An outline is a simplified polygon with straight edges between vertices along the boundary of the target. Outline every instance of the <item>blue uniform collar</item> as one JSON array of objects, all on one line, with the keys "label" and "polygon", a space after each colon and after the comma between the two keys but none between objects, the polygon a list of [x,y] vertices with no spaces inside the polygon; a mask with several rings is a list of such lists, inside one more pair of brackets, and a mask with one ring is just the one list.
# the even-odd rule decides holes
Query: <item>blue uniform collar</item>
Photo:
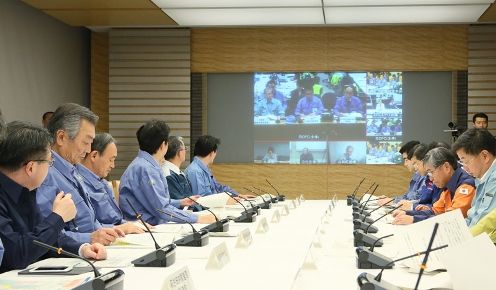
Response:
[{"label": "blue uniform collar", "polygon": [[446,188],[452,193],[456,192],[457,187],[458,189],[459,184],[459,180],[463,173],[463,171],[459,166],[454,172],[452,176],[448,182],[445,187]]},{"label": "blue uniform collar", "polygon": [[195,156],[193,162],[194,164],[195,162],[198,166],[199,167],[210,176],[212,175],[209,168],[205,165],[199,157]]},{"label": "blue uniform collar", "polygon": [[105,187],[102,183],[103,180],[90,170],[83,165],[79,164],[75,167],[77,167],[78,171],[85,179],[87,181],[95,188],[93,189],[102,189]]},{"label": "blue uniform collar", "polygon": [[54,162],[53,167],[56,169],[69,180],[76,182],[75,181],[74,173],[75,171],[75,166],[70,163],[59,155],[59,154],[52,150],[52,155]]},{"label": "blue uniform collar", "polygon": [[161,169],[161,167],[157,161],[157,160],[154,159],[152,155],[145,151],[141,150],[139,150],[138,155],[139,158],[143,158],[144,159],[150,163],[155,167],[159,169]]},{"label": "blue uniform collar", "polygon": [[0,171],[0,183],[1,187],[5,193],[5,194],[9,195],[17,205],[22,194],[29,191],[28,189],[22,186],[11,179],[2,173]]}]

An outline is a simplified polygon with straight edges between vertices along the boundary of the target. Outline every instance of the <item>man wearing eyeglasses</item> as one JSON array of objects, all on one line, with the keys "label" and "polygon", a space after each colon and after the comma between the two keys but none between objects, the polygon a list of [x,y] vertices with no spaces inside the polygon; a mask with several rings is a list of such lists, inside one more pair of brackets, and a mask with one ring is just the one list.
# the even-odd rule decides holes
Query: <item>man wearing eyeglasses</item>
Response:
[{"label": "man wearing eyeglasses", "polygon": [[475,235],[485,232],[489,234],[492,240],[496,242],[496,236],[495,232],[496,226],[496,198],[494,198],[496,191],[496,141],[490,132],[484,129],[471,128],[462,134],[453,145],[453,149],[457,154],[463,167],[468,173],[476,178],[477,191],[466,219],[467,224],[470,228],[471,232]]},{"label": "man wearing eyeglasses", "polygon": [[49,167],[53,164],[50,151],[50,134],[42,128],[19,122],[13,122],[8,125],[7,136],[0,147],[0,236],[5,247],[5,253],[0,268],[0,273],[14,269],[22,269],[46,255],[49,250],[33,245],[34,240],[64,248],[70,252],[92,259],[106,259],[106,251],[103,245],[96,243],[92,245],[80,242],[62,234],[65,224],[76,216],[76,208],[70,194],[58,193],[51,206],[51,211],[46,217],[42,217],[36,203],[37,189],[48,174]]},{"label": "man wearing eyeglasses", "polygon": [[431,209],[407,211],[398,210],[392,215],[395,216],[394,224],[409,224],[423,220],[433,216],[457,209],[460,209],[465,218],[471,206],[472,200],[475,194],[475,181],[468,173],[459,166],[455,155],[451,150],[441,147],[430,150],[425,156],[423,160],[424,167],[426,171],[435,185],[443,190],[440,195],[439,199],[433,204]]}]

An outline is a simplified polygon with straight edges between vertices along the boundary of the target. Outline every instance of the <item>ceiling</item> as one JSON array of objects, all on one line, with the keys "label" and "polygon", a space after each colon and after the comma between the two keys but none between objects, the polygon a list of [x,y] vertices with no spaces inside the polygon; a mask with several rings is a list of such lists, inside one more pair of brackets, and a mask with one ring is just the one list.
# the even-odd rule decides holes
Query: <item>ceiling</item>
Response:
[{"label": "ceiling", "polygon": [[319,25],[374,25],[387,24],[496,23],[496,5],[494,0],[95,0],[94,0],[22,0],[26,3],[72,26],[83,26],[95,29],[113,27],[165,27],[242,26]]}]

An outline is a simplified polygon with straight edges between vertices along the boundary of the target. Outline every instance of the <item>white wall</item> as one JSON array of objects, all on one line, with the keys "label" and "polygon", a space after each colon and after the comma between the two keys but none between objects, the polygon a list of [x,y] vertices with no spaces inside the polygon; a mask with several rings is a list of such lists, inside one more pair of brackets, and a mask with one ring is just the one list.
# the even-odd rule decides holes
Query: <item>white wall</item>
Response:
[{"label": "white wall", "polygon": [[41,115],[46,111],[53,111],[60,103],[73,102],[89,106],[89,32],[84,28],[71,27],[17,0],[0,0],[0,107],[6,121],[19,120],[29,121],[35,124],[41,124]]}]

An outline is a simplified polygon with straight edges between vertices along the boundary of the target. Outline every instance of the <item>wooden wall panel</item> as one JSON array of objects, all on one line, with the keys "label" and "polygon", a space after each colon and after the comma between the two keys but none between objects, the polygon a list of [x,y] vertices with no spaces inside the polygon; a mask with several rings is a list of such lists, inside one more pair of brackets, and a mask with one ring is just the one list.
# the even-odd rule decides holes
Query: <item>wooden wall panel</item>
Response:
[{"label": "wooden wall panel", "polygon": [[229,185],[241,193],[248,193],[242,187],[255,186],[270,189],[264,179],[268,179],[285,194],[292,199],[302,193],[309,199],[326,199],[335,194],[342,198],[351,191],[364,176],[368,180],[362,185],[362,189],[376,181],[380,185],[376,194],[396,195],[406,192],[411,175],[404,166],[400,165],[293,165],[279,164],[275,165],[263,164],[213,164],[212,169],[218,181]]},{"label": "wooden wall panel", "polygon": [[469,27],[468,46],[469,50],[468,54],[469,58],[468,77],[468,115],[467,126],[472,128],[472,117],[474,113],[481,112],[488,114],[489,120],[489,128],[493,134],[496,134],[496,25],[473,25]]},{"label": "wooden wall panel", "polygon": [[109,60],[108,51],[108,33],[104,32],[91,32],[91,91],[90,102],[91,110],[100,117],[96,130],[98,132],[108,132],[109,128],[109,69],[108,64]]},{"label": "wooden wall panel", "polygon": [[186,29],[114,29],[110,31],[109,46],[109,96],[108,100],[109,108],[110,133],[117,139],[119,151],[116,166],[112,173],[113,178],[118,179],[137,153],[138,149],[136,137],[136,131],[143,123],[153,118],[165,120],[171,128],[171,134],[183,136],[186,146],[190,146],[190,44],[190,31]]},{"label": "wooden wall panel", "polygon": [[191,68],[193,72],[252,72],[257,71],[368,70],[448,71],[467,69],[467,25],[438,25],[436,26],[378,26],[374,27],[284,28],[193,28],[191,40],[192,52]]}]

